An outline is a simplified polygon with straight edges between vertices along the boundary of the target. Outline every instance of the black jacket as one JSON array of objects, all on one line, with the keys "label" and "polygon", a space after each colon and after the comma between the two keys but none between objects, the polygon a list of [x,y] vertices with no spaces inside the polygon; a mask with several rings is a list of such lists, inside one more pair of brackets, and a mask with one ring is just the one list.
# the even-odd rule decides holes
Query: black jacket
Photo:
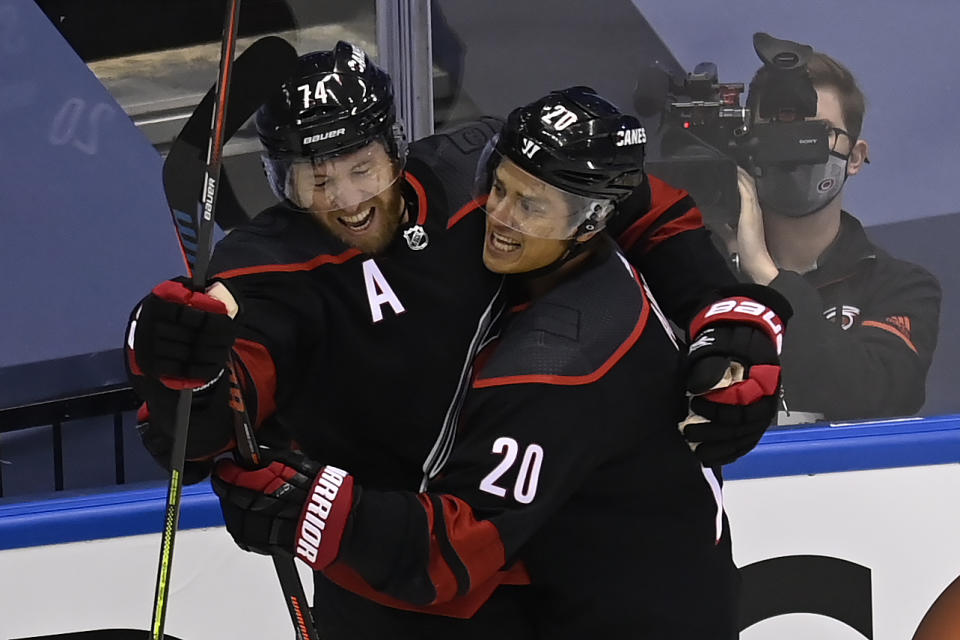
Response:
[{"label": "black jacket", "polygon": [[926,377],[937,341],[941,292],[937,279],[921,267],[895,258],[870,242],[859,221],[844,211],[838,236],[819,258],[817,268],[804,274],[783,270],[769,285],[783,294],[795,310],[785,337],[782,355],[784,399],[787,411],[814,412],[829,420],[874,418],[907,415],[917,412],[924,403]]}]

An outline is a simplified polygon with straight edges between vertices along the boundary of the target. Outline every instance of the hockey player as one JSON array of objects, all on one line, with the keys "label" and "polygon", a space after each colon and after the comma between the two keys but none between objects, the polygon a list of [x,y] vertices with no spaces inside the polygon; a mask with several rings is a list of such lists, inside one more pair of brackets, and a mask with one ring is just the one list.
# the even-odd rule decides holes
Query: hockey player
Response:
[{"label": "hockey player", "polygon": [[[281,202],[218,243],[211,265],[212,283],[208,293],[194,292],[175,280],[160,284],[134,311],[128,333],[128,358],[133,384],[145,399],[151,415],[142,432],[145,444],[160,461],[168,458],[177,388],[196,388],[188,446],[187,480],[198,480],[208,474],[212,455],[232,447],[233,426],[224,364],[235,355],[248,410],[265,438],[284,431],[307,454],[348,470],[369,490],[419,490],[445,466],[453,440],[459,402],[469,383],[471,362],[493,317],[502,277],[483,266],[484,216],[471,186],[478,156],[501,123],[491,119],[412,143],[409,153],[395,114],[389,78],[356,47],[340,42],[333,51],[304,55],[296,74],[257,115],[267,175]],[[658,294],[668,316],[680,327],[691,327],[700,348],[688,358],[688,388],[702,393],[713,386],[733,359],[744,366],[745,381],[692,399],[694,410],[712,421],[687,429],[688,439],[701,443],[695,452],[708,464],[726,463],[754,446],[776,410],[777,358],[767,334],[753,325],[751,314],[720,308],[710,318],[724,320],[709,327],[689,324],[702,308],[722,298],[721,289],[735,282],[711,243],[688,196],[652,178],[645,178],[631,196],[620,202],[619,241]],[[325,604],[347,596],[319,572],[315,587],[320,618],[337,614]],[[630,144],[642,140],[642,129],[630,132]]]},{"label": "hockey player", "polygon": [[[260,552],[294,554],[341,585],[389,606],[466,617],[483,610],[488,596],[497,616],[481,614],[460,625],[348,600],[352,618],[344,627],[324,626],[323,637],[460,638],[735,638],[735,573],[715,475],[696,462],[675,426],[686,410],[677,342],[641,279],[602,230],[620,202],[642,182],[643,143],[629,133],[642,127],[585,87],[558,91],[512,112],[479,173],[490,186],[482,260],[492,271],[506,275],[506,312],[494,325],[476,360],[450,459],[425,492],[373,490],[348,470],[289,453],[274,455],[268,467],[249,471],[227,460],[218,464],[212,483],[220,496],[228,529],[242,547]],[[756,323],[773,340],[778,317]]]}]

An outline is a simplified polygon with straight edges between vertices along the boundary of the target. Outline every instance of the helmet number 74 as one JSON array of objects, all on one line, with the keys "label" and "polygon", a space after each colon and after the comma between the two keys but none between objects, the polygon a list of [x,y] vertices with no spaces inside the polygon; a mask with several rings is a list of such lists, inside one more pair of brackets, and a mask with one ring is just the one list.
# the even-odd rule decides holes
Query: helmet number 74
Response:
[{"label": "helmet number 74", "polygon": [[328,74],[316,82],[313,88],[308,84],[298,85],[297,90],[302,94],[303,104],[303,108],[306,109],[312,105],[311,96],[314,100],[324,104],[327,102],[328,96],[325,86],[325,82],[334,76],[332,74]]}]

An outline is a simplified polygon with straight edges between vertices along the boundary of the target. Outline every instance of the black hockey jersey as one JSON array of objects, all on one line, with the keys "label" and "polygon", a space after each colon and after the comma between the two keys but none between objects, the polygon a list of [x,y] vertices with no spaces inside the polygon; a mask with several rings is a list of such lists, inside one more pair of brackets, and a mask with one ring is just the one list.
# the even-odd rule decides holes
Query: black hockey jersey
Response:
[{"label": "black hockey jersey", "polygon": [[412,215],[392,245],[381,256],[364,255],[333,238],[308,216],[279,207],[264,212],[248,227],[231,232],[216,248],[211,269],[240,302],[241,339],[237,346],[256,392],[258,423],[274,414],[305,451],[353,469],[372,486],[416,488],[434,456],[430,454],[450,426],[456,393],[485,324],[501,278],[482,268],[483,216],[472,196],[472,177],[477,155],[495,129],[484,121],[450,136],[435,136],[412,146],[402,189]]},{"label": "black hockey jersey", "polygon": [[[473,358],[493,317],[502,277],[485,270],[481,259],[485,218],[471,191],[479,153],[500,124],[492,119],[470,124],[452,133],[432,136],[411,144],[402,186],[411,216],[387,251],[375,257],[342,245],[306,215],[275,206],[246,226],[233,231],[217,245],[210,269],[239,302],[240,337],[236,345],[248,405],[258,425],[284,428],[309,456],[350,471],[367,490],[418,490],[441,470],[454,442],[457,408],[469,385]],[[617,230],[632,262],[640,267],[673,321],[684,328],[692,315],[734,279],[721,256],[715,251],[689,196],[652,178],[617,218]],[[366,601],[317,576],[317,617],[331,623]],[[190,432],[192,458],[220,448],[233,427],[225,421],[222,434]],[[478,614],[497,617],[499,603],[493,602]]]},{"label": "black hockey jersey", "polygon": [[[736,575],[722,513],[717,479],[697,463],[675,426],[685,410],[678,349],[662,317],[626,260],[609,246],[580,271],[531,305],[518,308],[501,322],[500,335],[480,352],[450,460],[425,493],[354,489],[354,506],[337,562],[325,571],[331,579],[375,601],[420,612],[419,616],[332,593],[327,584],[320,583],[318,622],[323,637],[338,638],[631,638],[722,639],[736,637]],[[351,621],[344,626],[323,617],[330,603]],[[424,613],[473,618],[466,624],[455,619],[429,619]]]},{"label": "black hockey jersey", "polygon": [[[306,453],[355,472],[369,487],[418,488],[424,477],[436,472],[451,444],[457,397],[463,394],[470,364],[484,330],[492,318],[492,305],[503,278],[486,270],[482,262],[484,218],[480,203],[473,199],[473,176],[480,151],[500,124],[488,118],[448,134],[435,135],[411,144],[403,187],[411,216],[390,248],[379,256],[364,255],[333,238],[308,216],[277,206],[259,215],[251,224],[231,232],[216,248],[211,264],[213,278],[221,280],[240,303],[240,339],[237,343],[250,410],[259,425],[269,418],[287,428]],[[617,218],[623,244],[664,303],[672,320],[682,327],[716,290],[734,280],[712,243],[689,196],[652,178]],[[190,449],[194,456],[208,447],[201,442]],[[204,435],[191,432],[192,444]]]}]

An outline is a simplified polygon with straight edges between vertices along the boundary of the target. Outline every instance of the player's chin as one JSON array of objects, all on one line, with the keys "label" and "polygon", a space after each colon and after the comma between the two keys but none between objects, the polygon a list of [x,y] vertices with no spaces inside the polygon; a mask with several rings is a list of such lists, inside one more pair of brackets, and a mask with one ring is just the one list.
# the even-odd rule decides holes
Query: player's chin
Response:
[{"label": "player's chin", "polygon": [[348,213],[339,211],[326,213],[323,219],[325,226],[346,244],[365,253],[373,254],[382,252],[390,245],[399,223],[395,216],[376,203],[370,203]]}]

